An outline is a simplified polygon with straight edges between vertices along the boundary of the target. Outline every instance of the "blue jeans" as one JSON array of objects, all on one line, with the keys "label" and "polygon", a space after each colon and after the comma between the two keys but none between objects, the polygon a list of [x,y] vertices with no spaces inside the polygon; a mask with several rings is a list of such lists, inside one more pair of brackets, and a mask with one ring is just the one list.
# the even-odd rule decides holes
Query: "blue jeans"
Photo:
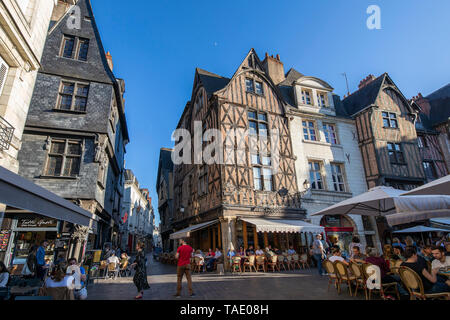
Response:
[{"label": "blue jeans", "polygon": [[428,293],[437,293],[450,292],[450,287],[445,283],[445,279],[439,276],[437,276],[437,281],[429,291]]},{"label": "blue jeans", "polygon": [[320,254],[314,254],[314,258],[317,262],[318,271],[320,275],[324,274],[324,271],[322,267],[322,255]]}]

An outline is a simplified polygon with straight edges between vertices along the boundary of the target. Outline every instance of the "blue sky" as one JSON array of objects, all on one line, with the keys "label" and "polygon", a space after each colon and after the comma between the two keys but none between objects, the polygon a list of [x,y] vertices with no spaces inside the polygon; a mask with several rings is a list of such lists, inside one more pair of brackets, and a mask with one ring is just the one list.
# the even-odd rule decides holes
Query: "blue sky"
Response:
[{"label": "blue sky", "polygon": [[[345,79],[341,74],[346,71],[349,80],[350,92],[355,91],[360,80],[370,74],[379,75],[387,71],[408,99],[420,92],[426,95],[449,83],[450,65],[450,0],[421,1],[417,0],[353,0],[327,1],[323,0],[267,1],[234,0],[212,1],[195,0],[179,1],[147,1],[91,0],[105,49],[113,55],[115,75],[126,80],[126,112],[131,139],[131,143],[127,147],[126,166],[134,171],[142,187],[150,188],[155,211],[157,207],[157,197],[155,189],[159,154],[159,148],[174,146],[170,138],[186,103],[191,97],[195,68],[199,67],[230,78],[249,50],[254,47],[262,61],[266,52],[272,55],[279,53],[287,71],[292,67],[304,74],[318,77],[328,82],[341,97],[346,93]],[[381,30],[369,30],[366,26],[368,5],[377,4],[381,10]]]}]

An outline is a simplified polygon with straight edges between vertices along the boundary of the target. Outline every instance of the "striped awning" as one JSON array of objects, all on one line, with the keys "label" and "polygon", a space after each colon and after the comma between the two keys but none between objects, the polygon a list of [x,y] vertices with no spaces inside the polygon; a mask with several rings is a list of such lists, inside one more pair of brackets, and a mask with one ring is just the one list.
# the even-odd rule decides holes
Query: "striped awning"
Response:
[{"label": "striped awning", "polygon": [[304,232],[319,233],[324,233],[324,227],[308,223],[302,220],[281,220],[262,218],[251,218],[241,217],[240,219],[256,226],[256,232],[266,232],[289,233],[300,233]]},{"label": "striped awning", "polygon": [[215,224],[220,222],[217,218],[216,220],[211,221],[194,225],[176,232],[170,235],[170,239],[174,240],[177,239],[188,238],[192,232],[194,232]]}]

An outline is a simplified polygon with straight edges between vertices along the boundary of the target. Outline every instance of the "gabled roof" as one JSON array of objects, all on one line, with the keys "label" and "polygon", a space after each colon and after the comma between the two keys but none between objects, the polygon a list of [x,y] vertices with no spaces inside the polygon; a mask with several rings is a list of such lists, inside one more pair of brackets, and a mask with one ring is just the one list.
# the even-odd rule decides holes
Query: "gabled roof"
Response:
[{"label": "gabled roof", "polygon": [[449,98],[450,96],[450,83],[445,86],[437,90],[426,97],[425,98],[431,101],[432,100],[442,99]]},{"label": "gabled roof", "polygon": [[426,117],[428,121],[427,124],[431,127],[435,126],[444,122],[447,122],[450,117],[450,83],[429,95],[425,98],[429,101],[431,107],[430,112],[430,116]]},{"label": "gabled roof", "polygon": [[205,89],[208,95],[208,98],[215,92],[221,89],[222,89],[229,83],[230,79],[218,75],[202,69],[198,68],[197,67],[196,72],[198,74],[199,80]]},{"label": "gabled roof", "polygon": [[342,99],[342,104],[347,114],[353,115],[364,109],[369,106],[375,103],[385,78],[388,75],[385,73],[380,76],[364,87],[355,92],[343,100]]},{"label": "gabled roof", "polygon": [[168,173],[173,171],[173,167],[172,154],[173,150],[171,149],[165,148],[161,148],[160,153],[158,168],[158,172],[156,185],[156,189],[159,193],[160,181],[162,175],[164,175],[167,179],[168,177]]}]

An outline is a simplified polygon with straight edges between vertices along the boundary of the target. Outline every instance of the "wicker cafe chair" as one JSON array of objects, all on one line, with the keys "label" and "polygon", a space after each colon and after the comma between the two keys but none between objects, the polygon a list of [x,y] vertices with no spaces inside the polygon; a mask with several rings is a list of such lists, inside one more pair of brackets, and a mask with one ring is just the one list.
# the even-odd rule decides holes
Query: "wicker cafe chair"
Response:
[{"label": "wicker cafe chair", "polygon": [[111,278],[111,274],[115,275],[114,276],[114,279],[116,279],[119,272],[119,269],[116,263],[109,263],[107,266],[107,270],[105,274],[105,279],[107,278]]},{"label": "wicker cafe chair", "polygon": [[128,260],[124,262],[120,269],[118,274],[120,278],[121,277],[126,277],[130,275],[131,274],[131,270],[129,268],[129,262]]},{"label": "wicker cafe chair", "polygon": [[256,256],[256,271],[257,273],[260,269],[261,266],[263,270],[263,272],[266,272],[265,262],[266,260],[265,256]]},{"label": "wicker cafe chair", "polygon": [[241,257],[239,256],[236,256],[232,257],[232,263],[231,268],[233,273],[237,271],[240,271],[238,272],[242,273],[241,264]]},{"label": "wicker cafe chair", "polygon": [[328,290],[329,292],[330,285],[334,280],[334,285],[337,290],[338,288],[338,282],[339,280],[335,270],[334,264],[330,261],[327,259],[323,261],[322,264],[325,269],[327,273],[329,278],[328,285]]},{"label": "wicker cafe chair", "polygon": [[267,264],[267,269],[272,268],[273,272],[275,272],[277,268],[277,262],[278,256],[274,255],[275,256],[271,256],[270,259]]},{"label": "wicker cafe chair", "polygon": [[197,272],[196,271],[199,273],[203,270],[204,264],[204,260],[200,257],[196,257],[198,256],[194,257],[194,265],[193,272]]},{"label": "wicker cafe chair", "polygon": [[252,266],[256,273],[256,270],[257,272],[255,265],[256,256],[254,255],[250,255],[252,256],[249,256],[247,261],[244,262],[243,267],[243,271],[245,272],[247,268],[247,266],[250,272],[252,271]]},{"label": "wicker cafe chair", "polygon": [[310,266],[308,262],[308,255],[305,253],[300,256],[300,261],[299,261],[302,265],[303,268],[306,269],[306,265],[310,270]]},{"label": "wicker cafe chair", "polygon": [[390,267],[391,273],[389,274],[393,274],[397,275],[399,274],[399,270],[401,266],[401,264],[404,262],[400,259],[395,261],[391,264],[391,269]]},{"label": "wicker cafe chair", "polygon": [[402,267],[398,270],[402,281],[409,291],[411,300],[415,300],[418,299],[422,300],[431,299],[435,299],[450,300],[450,293],[441,293],[427,294],[425,293],[422,281],[415,271],[407,267]]},{"label": "wicker cafe chair", "polygon": [[278,255],[277,258],[277,267],[280,272],[282,266],[285,271],[286,271],[286,267],[285,262],[284,263],[285,257],[282,255]]},{"label": "wicker cafe chair", "polygon": [[338,276],[338,292],[340,295],[340,287],[343,282],[345,282],[348,286],[349,291],[351,296],[352,296],[352,292],[351,283],[356,281],[356,277],[352,275],[349,274],[347,266],[341,261],[335,261],[334,265],[335,267],[336,273]]},{"label": "wicker cafe chair", "polygon": [[[397,282],[385,283],[380,282],[380,289],[371,289],[367,288],[368,293],[369,291],[368,299],[371,300],[372,292],[374,291],[378,291],[380,295],[380,297],[384,300],[386,300],[385,295],[387,293],[392,293],[396,295],[397,299],[401,300],[400,299],[400,296],[398,291]],[[368,269],[367,268],[372,265],[368,263],[364,263],[362,266],[363,274],[365,278],[366,284],[366,288],[367,286],[367,280],[372,275],[368,273]]]},{"label": "wicker cafe chair", "polygon": [[364,289],[366,300],[368,300],[367,287],[366,278],[364,274],[364,272],[361,265],[357,263],[351,262],[349,266],[352,272],[356,279],[356,286],[354,296],[356,297],[358,290],[359,287],[362,287]]},{"label": "wicker cafe chair", "polygon": [[300,270],[301,268],[301,264],[300,259],[298,255],[299,254],[296,254],[292,255],[292,257],[291,264],[294,270],[297,265]]},{"label": "wicker cafe chair", "polygon": [[291,270],[291,266],[293,270],[294,268],[295,270],[294,264],[293,257],[289,255],[287,256],[286,257],[286,265],[288,266],[288,270]]}]

